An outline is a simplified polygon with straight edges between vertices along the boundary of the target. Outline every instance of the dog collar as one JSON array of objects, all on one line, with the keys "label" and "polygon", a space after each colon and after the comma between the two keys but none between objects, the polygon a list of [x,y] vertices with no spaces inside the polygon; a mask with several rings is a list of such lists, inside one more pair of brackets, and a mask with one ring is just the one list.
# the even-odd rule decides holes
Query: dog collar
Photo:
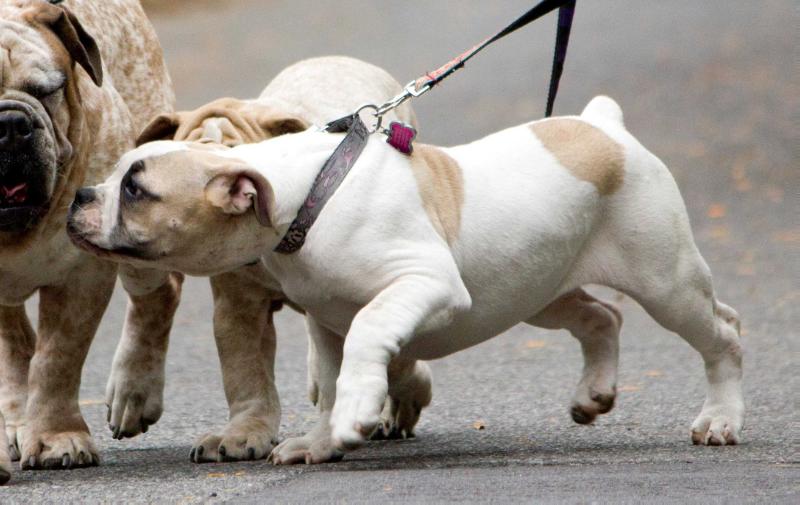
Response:
[{"label": "dog collar", "polygon": [[320,214],[328,201],[334,194],[358,159],[367,143],[370,133],[358,115],[354,115],[343,117],[328,124],[323,130],[332,133],[347,132],[344,138],[325,163],[316,178],[307,197],[281,241],[274,251],[283,254],[292,254],[302,247],[309,231]]}]

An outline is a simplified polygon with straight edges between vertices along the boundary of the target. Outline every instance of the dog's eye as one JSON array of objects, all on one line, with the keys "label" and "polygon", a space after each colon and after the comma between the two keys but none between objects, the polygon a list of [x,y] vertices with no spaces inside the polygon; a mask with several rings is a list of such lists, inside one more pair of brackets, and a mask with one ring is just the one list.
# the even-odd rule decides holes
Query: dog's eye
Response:
[{"label": "dog's eye", "polygon": [[142,196],[142,191],[140,187],[136,184],[132,177],[127,179],[125,184],[124,189],[126,196],[131,199],[137,199]]},{"label": "dog's eye", "polygon": [[62,77],[62,78],[54,82],[45,84],[31,84],[26,87],[27,92],[38,100],[42,100],[53,96],[64,88],[66,84],[66,79]]}]

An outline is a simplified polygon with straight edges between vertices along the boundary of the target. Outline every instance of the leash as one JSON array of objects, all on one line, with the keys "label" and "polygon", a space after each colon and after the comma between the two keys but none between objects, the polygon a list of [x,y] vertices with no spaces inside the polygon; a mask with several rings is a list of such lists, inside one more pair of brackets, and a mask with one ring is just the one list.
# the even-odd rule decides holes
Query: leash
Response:
[{"label": "leash", "polygon": [[[381,129],[383,116],[409,100],[420,96],[463,67],[474,56],[491,44],[527,25],[558,8],[559,12],[556,41],[545,115],[551,116],[563,68],[576,4],[576,0],[543,0],[503,29],[440,67],[408,83],[400,94],[380,105],[372,104],[364,105],[352,114],[328,123],[320,130],[332,133],[346,132],[345,137],[325,163],[315,180],[307,198],[281,241],[274,250],[279,253],[292,254],[301,248],[309,231],[327,202],[333,195],[361,154],[371,134],[378,132],[387,135],[387,142],[401,153],[411,155],[417,131],[412,126],[396,121],[392,122],[388,129]],[[366,110],[371,110],[375,121],[371,129],[366,126],[359,115]]]},{"label": "leash", "polygon": [[[402,93],[379,106],[368,105],[361,108],[373,108],[376,124],[374,131],[380,131],[383,115],[398,107],[410,99],[418,97],[429,91],[440,82],[465,66],[466,62],[488,46],[558,8],[559,12],[556,41],[545,115],[547,117],[551,116],[563,69],[577,0],[543,0],[502,30],[438,68],[408,83]],[[404,141],[410,134],[397,127],[382,131],[389,136],[388,142],[401,152],[409,155],[412,149],[410,143]],[[405,125],[407,129],[412,127]]]}]

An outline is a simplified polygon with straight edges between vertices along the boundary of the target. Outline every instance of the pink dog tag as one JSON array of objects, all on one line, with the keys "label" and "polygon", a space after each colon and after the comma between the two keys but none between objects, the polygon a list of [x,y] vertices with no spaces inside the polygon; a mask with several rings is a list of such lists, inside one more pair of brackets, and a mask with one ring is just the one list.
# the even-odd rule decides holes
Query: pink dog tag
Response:
[{"label": "pink dog tag", "polygon": [[412,126],[399,122],[395,121],[391,123],[387,132],[388,137],[386,142],[399,151],[404,154],[410,155],[413,151],[413,147],[412,143],[418,133]]}]

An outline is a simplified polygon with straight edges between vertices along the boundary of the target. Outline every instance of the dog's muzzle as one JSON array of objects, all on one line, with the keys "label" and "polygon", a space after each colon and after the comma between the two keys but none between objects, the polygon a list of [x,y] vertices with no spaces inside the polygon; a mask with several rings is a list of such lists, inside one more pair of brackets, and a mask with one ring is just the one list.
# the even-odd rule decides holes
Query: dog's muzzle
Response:
[{"label": "dog's muzzle", "polygon": [[36,136],[43,131],[35,117],[32,107],[22,102],[3,99],[0,103],[0,232],[19,232],[30,228],[45,212],[48,198],[46,194],[45,183],[47,174],[45,164],[36,148]]}]

